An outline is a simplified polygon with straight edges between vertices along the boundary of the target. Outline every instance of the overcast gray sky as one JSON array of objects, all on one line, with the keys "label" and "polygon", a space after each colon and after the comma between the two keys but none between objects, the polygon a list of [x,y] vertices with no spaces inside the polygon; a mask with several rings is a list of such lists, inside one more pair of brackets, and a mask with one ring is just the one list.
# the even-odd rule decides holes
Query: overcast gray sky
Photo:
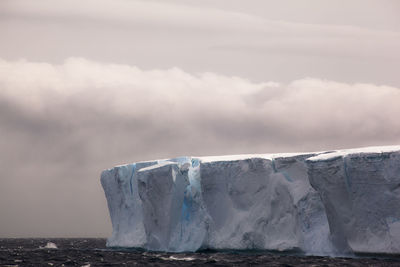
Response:
[{"label": "overcast gray sky", "polygon": [[1,0],[0,5],[0,236],[15,237],[42,236],[109,236],[111,229],[106,202],[99,180],[102,169],[135,161],[189,155],[211,155],[311,151],[377,145],[400,144],[400,1],[368,0],[241,1],[237,0],[172,0],[166,1],[94,0]]}]

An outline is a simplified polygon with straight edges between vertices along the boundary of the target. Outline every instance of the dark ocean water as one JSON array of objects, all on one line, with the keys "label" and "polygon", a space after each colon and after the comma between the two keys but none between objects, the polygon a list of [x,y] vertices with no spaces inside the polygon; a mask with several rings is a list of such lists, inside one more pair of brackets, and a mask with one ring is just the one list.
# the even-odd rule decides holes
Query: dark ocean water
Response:
[{"label": "dark ocean water", "polygon": [[[168,253],[148,252],[139,250],[127,249],[110,249],[105,247],[106,239],[86,239],[80,238],[78,239],[0,239],[0,266],[400,266],[400,257],[389,257],[377,256],[350,258],[339,258],[308,256],[293,253],[289,254],[255,251],[250,252],[228,251],[207,251],[192,253]],[[51,242],[56,245],[57,249],[46,248],[46,245],[52,245],[47,242]]]}]

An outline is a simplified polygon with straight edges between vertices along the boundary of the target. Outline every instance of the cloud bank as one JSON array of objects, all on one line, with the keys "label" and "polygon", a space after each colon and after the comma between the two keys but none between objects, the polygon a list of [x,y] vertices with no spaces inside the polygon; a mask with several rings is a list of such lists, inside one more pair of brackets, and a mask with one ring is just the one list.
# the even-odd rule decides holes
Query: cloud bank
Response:
[{"label": "cloud bank", "polygon": [[[101,170],[118,164],[141,160],[188,155],[198,156],[227,154],[310,151],[373,145],[400,144],[400,88],[362,83],[351,84],[312,78],[305,78],[282,84],[276,81],[254,82],[238,77],[232,77],[211,73],[189,73],[178,68],[146,70],[133,66],[101,63],[81,58],[70,58],[60,65],[22,60],[14,61],[0,60],[0,207],[3,212],[0,224],[0,235],[24,236],[29,235],[59,235],[63,233],[74,235],[105,236],[110,230],[105,200],[98,179]],[[11,207],[8,199],[16,199]]]},{"label": "cloud bank", "polygon": [[[221,146],[216,152],[220,153],[225,151],[224,143],[228,143],[230,152],[240,152],[231,147],[232,141],[245,144],[246,150],[259,150],[260,145],[264,149],[271,146],[275,149],[317,149],[341,146],[396,142],[400,128],[400,123],[395,116],[400,113],[400,89],[389,86],[359,83],[349,84],[311,78],[296,80],[286,84],[270,81],[257,83],[238,77],[229,77],[211,73],[191,74],[177,68],[145,71],[133,66],[99,63],[80,58],[70,58],[60,65],[23,61],[0,61],[0,98],[25,116],[41,121],[52,120],[60,125],[84,129],[89,128],[96,122],[98,127],[108,120],[116,123],[121,120],[128,121],[134,131],[146,132],[145,136],[137,138],[148,138],[148,132],[164,132],[172,138],[179,137],[183,147],[190,147],[181,152],[199,152],[192,143],[192,137],[198,142],[202,143],[212,137],[215,146]],[[105,129],[111,128],[104,124]]]}]

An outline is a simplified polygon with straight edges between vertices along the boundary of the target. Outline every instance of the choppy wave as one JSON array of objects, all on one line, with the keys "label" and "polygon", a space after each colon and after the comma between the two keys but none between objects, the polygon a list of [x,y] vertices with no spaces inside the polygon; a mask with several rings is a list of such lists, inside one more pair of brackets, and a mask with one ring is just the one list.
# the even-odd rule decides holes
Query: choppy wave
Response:
[{"label": "choppy wave", "polygon": [[[193,253],[168,253],[152,252],[141,249],[110,249],[105,246],[106,240],[101,238],[46,239],[42,238],[26,239],[18,239],[9,238],[0,240],[0,266],[60,266],[64,265],[75,266],[107,266],[111,265],[118,266],[124,265],[129,266],[135,265],[140,266],[197,266],[201,265],[214,266],[291,266],[360,266],[400,266],[400,257],[380,255],[361,255],[355,258],[334,258],[318,256],[306,256],[297,252],[289,253],[281,253],[269,251],[224,251],[206,250]],[[56,245],[57,249],[51,248]]]}]

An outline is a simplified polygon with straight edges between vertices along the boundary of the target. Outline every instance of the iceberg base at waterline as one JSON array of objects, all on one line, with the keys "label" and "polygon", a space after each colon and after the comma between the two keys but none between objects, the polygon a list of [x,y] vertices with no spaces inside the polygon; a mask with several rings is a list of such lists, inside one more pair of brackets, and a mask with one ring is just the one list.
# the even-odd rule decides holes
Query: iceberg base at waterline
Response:
[{"label": "iceberg base at waterline", "polygon": [[107,200],[113,229],[112,235],[106,243],[111,247],[136,247],[150,250],[176,252],[216,249],[300,251],[310,255],[342,255],[354,253],[377,253],[400,254],[400,145],[308,153],[244,155],[201,157],[184,157],[127,164],[104,170],[100,176]]}]

